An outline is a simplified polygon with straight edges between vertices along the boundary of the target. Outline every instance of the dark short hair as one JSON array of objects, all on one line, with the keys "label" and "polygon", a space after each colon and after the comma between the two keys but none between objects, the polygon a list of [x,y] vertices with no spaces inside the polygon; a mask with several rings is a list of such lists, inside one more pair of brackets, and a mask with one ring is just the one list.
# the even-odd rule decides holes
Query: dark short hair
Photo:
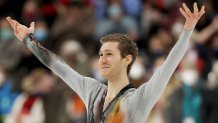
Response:
[{"label": "dark short hair", "polygon": [[131,40],[128,34],[120,33],[112,33],[114,34],[109,34],[105,36],[100,39],[101,44],[105,43],[106,42],[117,42],[119,43],[118,46],[119,51],[120,49],[121,57],[124,58],[128,55],[131,55],[133,59],[131,63],[128,65],[127,70],[127,74],[129,73],[133,63],[134,63],[135,60],[137,55],[138,55],[138,50],[137,46],[135,42]]}]

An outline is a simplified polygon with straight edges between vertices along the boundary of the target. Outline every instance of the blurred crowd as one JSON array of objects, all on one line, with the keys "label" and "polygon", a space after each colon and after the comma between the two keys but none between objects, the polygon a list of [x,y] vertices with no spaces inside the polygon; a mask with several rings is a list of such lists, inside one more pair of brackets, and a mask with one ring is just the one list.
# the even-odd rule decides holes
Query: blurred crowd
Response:
[{"label": "blurred crowd", "polygon": [[136,88],[147,81],[155,71],[159,65],[163,63],[171,49],[176,42],[183,29],[184,19],[178,9],[184,1],[191,9],[194,2],[197,2],[199,6],[205,5],[206,9],[205,15],[201,18],[193,32],[190,42],[189,48],[185,56],[174,73],[164,93],[160,98],[151,113],[147,123],[217,123],[218,119],[218,78],[218,0],[0,0],[0,122],[11,123],[86,123],[86,110],[84,105],[76,93],[71,89],[59,78],[39,62],[22,42],[20,42],[14,36],[13,32],[5,18],[9,16],[28,26],[32,21],[36,22],[34,35],[37,41],[50,50],[63,58],[71,67],[82,75],[92,77],[107,85],[106,80],[100,75],[97,68],[98,56],[98,52],[100,45],[99,41],[100,37],[110,33],[128,33],[132,40],[136,42],[139,48],[139,55],[134,63],[129,75],[131,82]]}]

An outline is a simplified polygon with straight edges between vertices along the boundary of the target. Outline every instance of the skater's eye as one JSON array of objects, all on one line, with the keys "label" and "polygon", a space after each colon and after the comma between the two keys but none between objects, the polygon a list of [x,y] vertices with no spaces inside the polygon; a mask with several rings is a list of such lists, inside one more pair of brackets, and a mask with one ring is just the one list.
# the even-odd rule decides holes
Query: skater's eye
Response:
[{"label": "skater's eye", "polygon": [[114,55],[111,53],[106,53],[107,56]]},{"label": "skater's eye", "polygon": [[99,53],[100,58],[102,55],[103,57],[103,53]]}]

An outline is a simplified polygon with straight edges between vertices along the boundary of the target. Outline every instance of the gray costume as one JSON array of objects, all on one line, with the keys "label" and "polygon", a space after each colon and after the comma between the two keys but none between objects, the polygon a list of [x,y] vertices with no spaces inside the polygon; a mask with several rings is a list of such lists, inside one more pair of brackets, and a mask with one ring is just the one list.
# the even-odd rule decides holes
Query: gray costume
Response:
[{"label": "gray costume", "polygon": [[164,90],[169,80],[186,51],[188,47],[189,41],[192,31],[193,30],[184,30],[180,36],[178,41],[169,54],[167,58],[163,64],[157,69],[149,81],[145,83],[138,88],[137,89],[133,88],[126,87],[127,89],[122,92],[113,100],[111,102],[105,110],[106,111],[102,111],[102,107],[107,90],[107,86],[96,80],[88,77],[85,77],[79,74],[70,67],[58,56],[49,51],[45,48],[35,41],[33,34],[29,34],[24,38],[24,42],[27,46],[38,59],[55,73],[62,79],[80,96],[84,103],[86,107],[87,111],[87,121],[90,123],[100,123],[104,122],[111,123],[117,122],[122,123],[144,123],[146,120],[152,108],[155,104],[157,102],[158,98]]}]

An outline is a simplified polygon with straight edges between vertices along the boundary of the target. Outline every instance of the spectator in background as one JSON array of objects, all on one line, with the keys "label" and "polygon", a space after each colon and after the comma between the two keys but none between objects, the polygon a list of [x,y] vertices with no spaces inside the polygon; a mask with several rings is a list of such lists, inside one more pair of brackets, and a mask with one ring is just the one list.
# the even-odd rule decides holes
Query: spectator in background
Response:
[{"label": "spectator in background", "polygon": [[0,53],[0,64],[2,64],[7,70],[12,71],[17,67],[19,60],[20,62],[21,56],[21,49],[22,43],[17,42],[16,40],[17,40],[13,35],[13,30],[11,30],[9,24],[3,19],[1,19],[0,22],[0,52],[4,52],[5,53]]},{"label": "spectator in background", "polygon": [[[43,96],[45,115],[46,117],[44,122],[47,123],[71,123],[77,122],[82,123],[86,121],[86,110],[84,110],[84,104],[75,92],[71,92],[73,91],[61,80],[57,78],[54,80],[59,82],[54,85],[54,86],[50,93],[48,93],[44,98]],[[79,42],[80,41],[72,40],[67,40],[62,42],[62,43],[59,47],[59,51],[58,51],[60,55],[71,67],[75,69],[80,73],[87,76],[90,74],[89,69],[89,64],[87,61],[87,54],[85,53],[83,48]],[[39,42],[42,43],[44,42]],[[78,113],[76,112],[79,111]]]},{"label": "spectator in background", "polygon": [[162,41],[162,39],[157,35],[155,35],[151,37],[148,43],[148,54],[150,59],[148,60],[152,61],[149,63],[153,64],[152,60],[153,61],[155,61],[155,59],[161,56],[167,55],[165,54],[167,53],[166,48],[167,48]]},{"label": "spectator in background", "polygon": [[33,0],[26,0],[23,6],[22,11],[21,19],[24,24],[27,24],[33,21],[37,21],[37,20],[42,18],[42,13],[40,11],[39,5],[39,1]]},{"label": "spectator in background", "polygon": [[202,96],[202,110],[203,114],[202,119],[203,119],[203,123],[217,123],[218,119],[218,98],[213,98],[217,96],[218,92],[218,62],[216,59],[213,63],[211,72],[208,75],[208,80],[206,84],[205,83],[206,87],[203,89]]},{"label": "spectator in background", "polygon": [[139,32],[140,38],[139,42],[137,42],[137,43],[139,47],[139,49],[144,50],[146,50],[147,53],[148,45],[148,40],[156,33],[158,29],[160,24],[161,24],[161,21],[163,17],[163,15],[156,9],[150,4],[147,2],[146,1],[143,5],[143,8],[141,14],[141,19],[139,23],[138,22],[140,29],[139,27],[140,31],[140,34]]},{"label": "spectator in background", "polygon": [[83,1],[78,0],[73,0],[67,4],[59,3],[58,15],[53,24],[51,27],[51,35],[54,42],[54,48],[58,48],[62,43],[62,41],[73,39],[80,41],[80,43],[84,46],[85,50],[94,45],[92,44],[90,44],[93,38],[94,23],[94,19],[92,15],[92,13],[85,11],[85,7]]},{"label": "spectator in background", "polygon": [[14,92],[13,87],[14,86],[12,82],[8,78],[8,74],[4,67],[5,66],[0,65],[0,122],[3,123],[6,117],[10,112],[15,100],[18,94],[18,92]]},{"label": "spectator in background", "polygon": [[36,29],[34,33],[34,34],[36,37],[37,41],[42,42],[40,43],[46,42],[49,38],[48,26],[47,25],[44,21],[37,21],[36,24],[36,28],[35,26]]},{"label": "spectator in background", "polygon": [[[76,93],[71,91],[69,87],[62,81],[62,80],[58,79],[56,80],[60,82],[56,86],[55,84],[54,90],[49,94],[49,98],[47,98],[47,102],[46,107],[48,115],[46,123],[60,123],[64,122],[71,123],[86,123],[86,111],[85,106],[81,99],[80,98]],[[60,45],[59,49],[59,53],[62,58],[73,68],[79,72],[81,74],[86,76],[90,75],[89,67],[89,63],[87,61],[87,55],[84,51],[84,49],[80,43],[78,42],[80,41],[72,40],[66,40]],[[56,112],[55,114],[52,112]],[[55,102],[57,103],[52,103]]]},{"label": "spectator in background", "polygon": [[87,61],[88,57],[84,50],[83,46],[80,43],[80,41],[74,40],[67,40],[63,42],[59,49],[60,49],[59,51],[60,57],[61,55],[66,62],[67,60],[67,63],[79,73],[85,76],[89,76],[90,74],[90,66],[88,62]]},{"label": "spectator in background", "polygon": [[169,98],[169,104],[166,113],[166,122],[169,123],[173,123],[176,121],[179,123],[201,123],[203,122],[201,117],[202,97],[202,92],[201,94],[202,88],[202,79],[200,76],[200,71],[198,70],[197,61],[197,52],[192,50],[189,50],[187,54],[183,60],[182,60],[179,73],[180,73],[181,81],[183,83],[181,87],[175,90]]},{"label": "spectator in background", "polygon": [[14,104],[10,113],[6,118],[5,123],[18,123],[16,122],[25,123],[44,123],[46,118],[43,100],[43,96],[47,96],[45,95],[51,90],[54,83],[53,78],[50,74],[43,69],[37,68],[39,69],[34,69],[28,76],[24,78],[22,82],[22,86],[23,92],[19,95],[18,96],[14,103]]},{"label": "spectator in background", "polygon": [[205,44],[210,40],[211,36],[212,36],[218,32],[218,15],[213,18],[211,23],[203,29],[200,31],[195,30],[195,31],[192,38],[193,38],[194,42],[198,43],[199,44]]},{"label": "spectator in background", "polygon": [[124,13],[128,15],[126,16],[131,16],[133,18],[137,21],[139,21],[141,16],[142,6],[143,5],[142,0],[121,0],[122,2]]},{"label": "spectator in background", "polygon": [[41,2],[39,2],[40,8],[39,6],[40,12],[41,16],[42,14],[43,19],[45,19],[45,23],[49,26],[47,27],[51,27],[57,15],[57,9],[58,9],[56,5],[57,1],[70,1],[68,0],[36,0]]},{"label": "spectator in background", "polygon": [[[25,76],[27,74],[32,70],[35,68],[42,67],[43,67],[40,62],[36,60],[33,65],[32,62],[32,61],[36,59],[31,52],[27,48],[20,44],[21,45],[20,52],[20,54],[18,54],[19,52],[16,52],[15,54],[17,58],[20,55],[19,61],[13,61],[17,63],[16,70],[15,74],[16,72],[15,78],[17,87],[19,88],[21,84],[21,78]],[[45,46],[49,48],[53,47],[52,46],[51,44],[50,31],[48,26],[44,20],[38,19],[36,22],[36,27],[35,25],[36,30],[35,30],[34,34],[37,40]],[[17,48],[16,50],[18,50]],[[18,83],[20,84],[17,84]]]},{"label": "spectator in background", "polygon": [[72,95],[70,97],[72,98],[68,98],[66,104],[66,108],[67,116],[68,114],[70,121],[69,119],[69,123],[87,123],[87,119],[86,116],[87,118],[86,112],[86,108],[83,102],[79,96],[74,92],[70,94]]},{"label": "spectator in background", "polygon": [[[64,41],[60,48],[60,52],[59,53],[66,62],[79,73],[85,76],[89,76],[90,74],[90,69],[89,64],[87,61],[87,55],[84,51],[84,49],[80,43],[79,41],[73,40],[66,40],[68,41]],[[86,111],[85,106],[81,99],[75,92],[71,92],[66,96],[65,97],[67,101],[65,102],[66,104],[66,112],[69,118],[70,123],[86,123]],[[61,79],[60,81],[62,81]]]},{"label": "spectator in background", "polygon": [[137,41],[139,35],[138,34],[139,32],[137,23],[133,18],[126,16],[123,12],[120,4],[118,3],[113,3],[109,5],[107,10],[108,16],[109,17],[99,21],[97,21],[96,26],[95,38],[98,39],[104,35],[111,33],[126,33],[130,35],[131,39],[134,39],[132,40]]},{"label": "spectator in background", "polygon": [[0,41],[3,42],[10,41],[14,39],[13,32],[9,27],[10,27],[8,23],[3,19],[1,19],[0,22]]},{"label": "spectator in background", "polygon": [[214,60],[218,58],[218,51],[217,53],[218,46],[218,42],[217,38],[218,32],[218,16],[215,16],[212,20],[212,22],[207,26],[206,27],[199,31],[196,30],[194,33],[193,38],[193,46],[198,50],[200,58],[202,59],[202,63],[204,66],[203,72],[202,75],[205,78],[203,79],[207,79],[207,76],[208,74],[211,70],[212,64]]},{"label": "spectator in background", "polygon": [[146,78],[146,68],[145,63],[142,57],[141,56],[137,56],[135,61],[130,71],[129,76],[130,80],[133,85],[133,86],[137,88],[145,82]]},{"label": "spectator in background", "polygon": [[45,46],[49,48],[52,48],[52,42],[49,28],[47,24],[44,20],[38,20],[37,22],[36,20],[36,25],[35,27],[36,29],[34,33],[35,37],[37,40],[38,41]]},{"label": "spectator in background", "polygon": [[107,9],[107,0],[91,0],[94,2],[92,3],[95,10],[95,17],[96,21],[100,21],[101,19],[105,19],[106,15],[107,11],[106,13]]}]

